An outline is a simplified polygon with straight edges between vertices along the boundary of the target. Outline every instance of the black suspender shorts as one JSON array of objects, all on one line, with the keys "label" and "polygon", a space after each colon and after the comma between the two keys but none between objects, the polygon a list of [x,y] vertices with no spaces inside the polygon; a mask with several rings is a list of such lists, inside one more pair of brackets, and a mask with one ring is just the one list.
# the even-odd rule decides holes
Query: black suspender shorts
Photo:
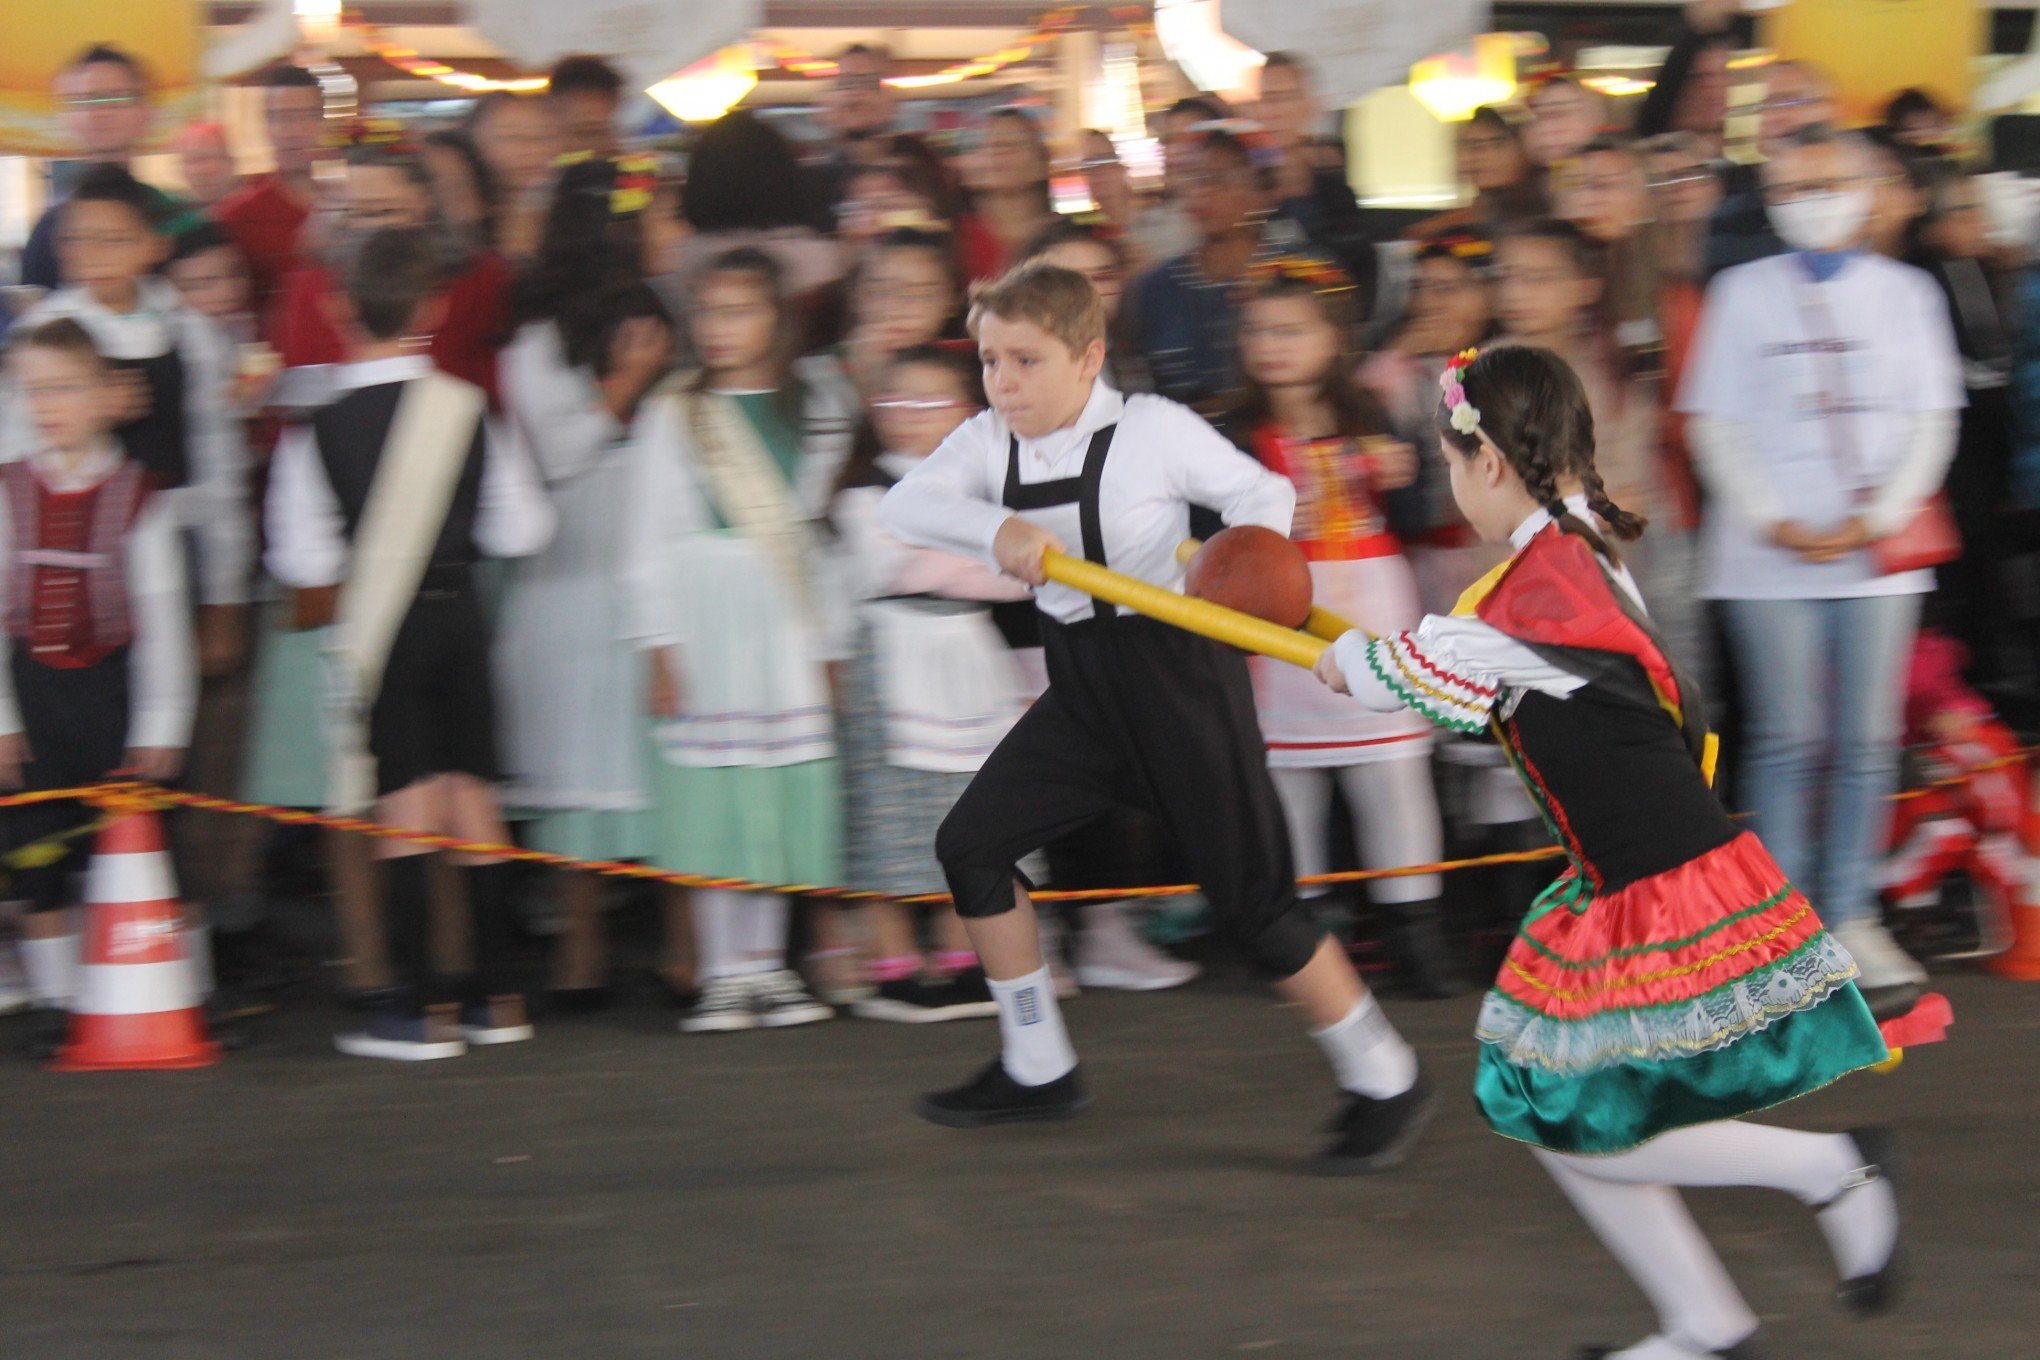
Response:
[{"label": "black suspender shorts", "polygon": [[[987,918],[1012,908],[1020,858],[1125,806],[1158,817],[1213,906],[1216,921],[1270,977],[1288,977],[1310,962],[1325,934],[1298,902],[1286,823],[1268,769],[1244,656],[1222,645],[1098,601],[1093,618],[1072,624],[1041,620],[1049,687],[993,752],[939,829],[935,847],[961,915]],[[1095,435],[1081,477],[1031,485],[1019,483],[1017,440],[1011,453],[1005,503],[1016,511],[1077,503],[1086,559],[1105,562],[1096,494],[1113,429]]]}]

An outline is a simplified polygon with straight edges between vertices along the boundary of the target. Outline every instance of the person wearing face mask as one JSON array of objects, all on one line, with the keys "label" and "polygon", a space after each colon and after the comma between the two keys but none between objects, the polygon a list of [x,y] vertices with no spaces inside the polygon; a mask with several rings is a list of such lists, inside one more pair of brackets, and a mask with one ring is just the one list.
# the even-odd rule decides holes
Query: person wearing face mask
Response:
[{"label": "person wearing face mask", "polygon": [[1703,536],[1703,595],[1720,601],[1743,690],[1747,730],[1741,799],[1792,881],[1820,903],[1861,970],[1864,992],[1881,1015],[1907,1008],[1926,976],[1883,930],[1872,877],[1896,786],[1905,665],[1931,570],[1903,570],[1899,551],[1948,469],[1964,398],[1960,358],[1941,291],[1926,274],[1864,250],[1871,205],[1869,149],[1859,137],[1808,128],[1775,149],[1763,175],[1769,215],[1789,253],[1725,271],[1710,289],[1679,404],[1711,505]]},{"label": "person wearing face mask", "polygon": [[[1729,267],[1774,255],[1786,248],[1768,213],[1769,200],[1757,166],[1734,164],[1724,175],[1723,198],[1710,222],[1704,254],[1705,271],[1709,278]],[[1806,129],[1831,125],[1837,113],[1832,88],[1824,76],[1798,61],[1777,60],[1769,66],[1764,95],[1759,107],[1759,144],[1767,157]]]}]

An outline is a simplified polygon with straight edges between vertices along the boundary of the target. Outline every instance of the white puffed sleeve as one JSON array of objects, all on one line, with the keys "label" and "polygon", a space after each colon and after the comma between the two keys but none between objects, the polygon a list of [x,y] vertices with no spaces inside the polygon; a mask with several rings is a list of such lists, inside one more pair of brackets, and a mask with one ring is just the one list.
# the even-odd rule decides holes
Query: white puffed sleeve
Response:
[{"label": "white puffed sleeve", "polygon": [[1424,618],[1415,630],[1375,637],[1355,629],[1335,642],[1335,656],[1353,697],[1369,709],[1384,712],[1412,708],[1439,726],[1462,732],[1482,731],[1498,705],[1505,705],[1510,691],[1535,691],[1563,699],[1585,684],[1585,679],[1555,664],[1530,647],[1478,619],[1432,615]]}]

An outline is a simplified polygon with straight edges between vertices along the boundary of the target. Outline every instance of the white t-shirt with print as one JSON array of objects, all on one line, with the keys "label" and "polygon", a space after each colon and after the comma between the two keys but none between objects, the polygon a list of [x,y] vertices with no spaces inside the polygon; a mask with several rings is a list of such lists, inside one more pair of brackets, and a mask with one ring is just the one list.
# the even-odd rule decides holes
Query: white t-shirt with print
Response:
[{"label": "white t-shirt with print", "polygon": [[[1752,441],[1751,468],[1766,478],[1784,515],[1819,531],[1834,527],[1859,510],[1858,492],[1879,487],[1904,454],[1912,416],[1965,406],[1960,360],[1944,296],[1925,272],[1872,254],[1852,257],[1827,282],[1817,282],[1803,257],[1787,254],[1727,269],[1710,286],[1678,406],[1686,414],[1735,421]],[[1818,565],[1775,545],[1725,496],[1710,501],[1704,525],[1704,596],[1719,599],[1815,599],[1917,593],[1933,588],[1931,571],[1878,576],[1868,550]]]}]

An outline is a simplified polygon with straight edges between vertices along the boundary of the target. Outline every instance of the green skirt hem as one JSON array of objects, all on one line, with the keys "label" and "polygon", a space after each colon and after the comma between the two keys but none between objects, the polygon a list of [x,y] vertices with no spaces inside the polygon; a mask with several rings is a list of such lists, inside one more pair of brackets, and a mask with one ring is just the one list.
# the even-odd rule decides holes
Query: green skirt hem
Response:
[{"label": "green skirt hem", "polygon": [[1810,1093],[1888,1057],[1888,1049],[1857,988],[1846,985],[1809,1010],[1793,1013],[1723,1048],[1665,1061],[1624,1063],[1581,1074],[1563,1075],[1509,1062],[1494,1044],[1481,1045],[1475,1084],[1475,1100],[1490,1126],[1502,1136],[1564,1154],[1604,1155],[1628,1151],[1671,1129],[1748,1115]]},{"label": "green skirt hem", "polygon": [[651,781],[650,839],[653,863],[669,871],[771,884],[840,885],[842,869],[842,806],[840,764],[836,758],[772,767],[688,767],[655,757]]}]

